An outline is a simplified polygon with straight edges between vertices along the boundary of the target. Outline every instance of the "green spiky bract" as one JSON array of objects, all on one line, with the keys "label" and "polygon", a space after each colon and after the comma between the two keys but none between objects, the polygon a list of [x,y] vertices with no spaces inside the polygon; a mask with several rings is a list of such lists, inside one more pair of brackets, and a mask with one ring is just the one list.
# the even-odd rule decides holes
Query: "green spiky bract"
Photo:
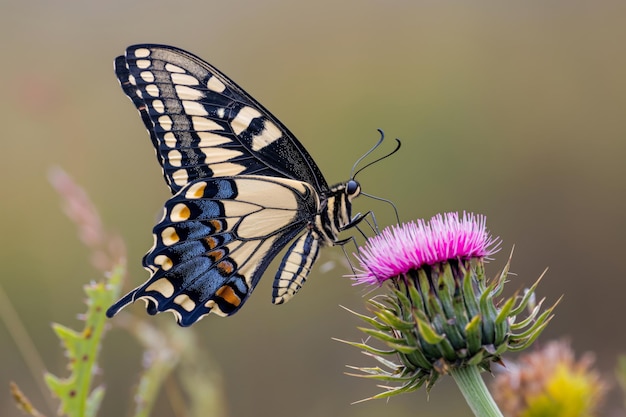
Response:
[{"label": "green spiky bract", "polygon": [[117,266],[113,271],[106,282],[90,283],[84,287],[88,298],[86,302],[88,309],[84,317],[85,325],[82,331],[77,331],[56,323],[52,327],[66,350],[70,375],[64,379],[46,372],[45,380],[49,388],[61,401],[59,413],[70,417],[95,417],[104,395],[104,387],[99,386],[91,390],[97,367],[96,363],[105,327],[106,319],[104,312],[119,296],[122,278],[125,270],[123,266]]},{"label": "green spiky bract", "polygon": [[[373,340],[381,341],[383,348],[372,346],[368,343],[345,342],[362,350],[378,362],[379,367],[349,367],[360,372],[352,375],[382,381],[384,391],[367,399],[377,399],[412,391],[424,386],[429,390],[440,376],[465,367],[476,367],[480,370],[490,370],[491,362],[499,362],[503,352],[522,350],[535,340],[548,323],[555,305],[541,312],[541,302],[534,306],[534,292],[539,281],[521,295],[517,294],[500,302],[495,301],[502,293],[508,272],[510,259],[501,274],[490,282],[486,279],[482,258],[473,258],[465,260],[452,260],[415,270],[388,280],[390,291],[383,295],[376,296],[368,301],[373,317],[354,313],[370,326],[359,328]],[[518,315],[529,309],[523,320],[518,321]]]}]

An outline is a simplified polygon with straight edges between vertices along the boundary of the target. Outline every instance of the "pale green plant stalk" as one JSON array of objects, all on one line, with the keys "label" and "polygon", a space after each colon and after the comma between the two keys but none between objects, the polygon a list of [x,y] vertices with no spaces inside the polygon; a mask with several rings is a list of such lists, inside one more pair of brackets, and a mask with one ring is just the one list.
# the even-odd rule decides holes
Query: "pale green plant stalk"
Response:
[{"label": "pale green plant stalk", "polygon": [[504,417],[490,393],[480,374],[480,370],[477,364],[463,367],[450,369],[450,374],[454,379],[465,399],[475,416],[486,417]]},{"label": "pale green plant stalk", "polygon": [[92,390],[96,374],[97,360],[106,323],[106,318],[103,313],[108,305],[115,301],[119,295],[125,268],[121,266],[113,271],[106,283],[91,283],[84,287],[87,297],[88,310],[84,317],[85,325],[81,331],[76,331],[59,324],[53,324],[53,329],[62,342],[66,350],[70,375],[64,378],[58,377],[50,373],[46,373],[45,380],[49,388],[61,402],[59,413],[71,417],[95,417],[104,396],[104,386],[98,386]]}]

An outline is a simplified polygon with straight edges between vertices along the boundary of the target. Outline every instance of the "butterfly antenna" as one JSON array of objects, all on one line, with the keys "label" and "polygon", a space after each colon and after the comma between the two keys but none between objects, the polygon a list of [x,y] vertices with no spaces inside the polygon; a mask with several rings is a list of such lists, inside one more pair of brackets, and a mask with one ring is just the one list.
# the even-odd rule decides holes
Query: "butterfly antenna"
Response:
[{"label": "butterfly antenna", "polygon": [[[369,163],[362,167],[351,175],[350,179],[355,179],[356,175],[368,167],[395,154],[401,147],[401,141],[396,138],[397,143],[395,149],[389,153]],[[354,166],[352,172],[354,170],[357,164],[361,161],[367,156],[381,144],[384,138],[384,132],[379,129],[377,130],[381,133],[381,137],[375,146],[360,158],[357,161]]]},{"label": "butterfly antenna", "polygon": [[350,178],[353,179],[356,174],[354,172],[359,163],[368,156],[383,142],[384,138],[384,133],[381,128],[377,129],[381,136],[380,138],[375,145],[359,158],[357,160],[354,164],[352,168]]},{"label": "butterfly antenna", "polygon": [[362,192],[360,194],[379,201],[385,202],[391,205],[394,211],[398,225],[400,222],[398,211],[396,205],[390,200],[386,199]]}]

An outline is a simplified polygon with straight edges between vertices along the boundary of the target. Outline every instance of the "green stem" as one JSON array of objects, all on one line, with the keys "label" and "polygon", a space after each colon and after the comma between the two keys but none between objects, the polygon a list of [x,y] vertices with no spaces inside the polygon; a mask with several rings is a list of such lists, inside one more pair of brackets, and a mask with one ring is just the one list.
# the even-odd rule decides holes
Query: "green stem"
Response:
[{"label": "green stem", "polygon": [[503,416],[492,397],[480,375],[479,367],[475,366],[465,366],[467,367],[453,368],[450,372],[471,409],[476,417],[503,417]]}]

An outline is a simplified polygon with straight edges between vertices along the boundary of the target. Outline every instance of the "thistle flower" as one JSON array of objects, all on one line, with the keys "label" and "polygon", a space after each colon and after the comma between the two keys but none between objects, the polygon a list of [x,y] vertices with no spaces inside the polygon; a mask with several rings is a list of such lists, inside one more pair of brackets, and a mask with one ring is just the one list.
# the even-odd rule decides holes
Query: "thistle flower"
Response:
[{"label": "thistle flower", "polygon": [[357,257],[363,269],[355,277],[356,284],[381,284],[385,281],[429,265],[433,265],[456,259],[487,258],[499,250],[500,241],[486,233],[486,217],[465,213],[461,219],[456,212],[435,216],[428,222],[422,219],[402,225],[392,226],[367,241],[365,247],[360,248]]},{"label": "thistle flower", "polygon": [[498,373],[492,385],[495,399],[507,416],[514,417],[538,417],[542,416],[565,417],[589,417],[597,415],[597,410],[607,391],[607,384],[603,382],[598,373],[590,369],[595,359],[589,354],[584,355],[577,361],[569,343],[562,341],[553,341],[541,349],[524,355],[516,362],[507,361],[507,367]]},{"label": "thistle flower", "polygon": [[[380,398],[415,390],[425,384],[429,390],[441,375],[452,374],[467,399],[467,385],[459,380],[466,378],[484,385],[479,375],[480,370],[490,370],[491,362],[499,362],[502,354],[509,350],[521,350],[528,346],[548,324],[554,306],[541,313],[541,301],[532,309],[524,320],[517,322],[515,318],[534,302],[534,291],[539,281],[523,293],[499,302],[494,301],[502,292],[509,268],[509,262],[495,279],[488,281],[485,276],[484,261],[499,250],[500,240],[487,233],[485,216],[469,214],[447,213],[433,217],[429,222],[421,220],[388,228],[367,241],[355,255],[360,265],[353,277],[355,284],[386,286],[388,293],[369,299],[368,304],[375,317],[354,313],[372,327],[360,329],[373,339],[387,346],[383,349],[364,343],[347,342],[375,358],[383,367],[350,367],[362,373],[356,375],[394,384],[372,398]],[[491,397],[490,410],[473,408],[477,416],[500,415]]]}]

